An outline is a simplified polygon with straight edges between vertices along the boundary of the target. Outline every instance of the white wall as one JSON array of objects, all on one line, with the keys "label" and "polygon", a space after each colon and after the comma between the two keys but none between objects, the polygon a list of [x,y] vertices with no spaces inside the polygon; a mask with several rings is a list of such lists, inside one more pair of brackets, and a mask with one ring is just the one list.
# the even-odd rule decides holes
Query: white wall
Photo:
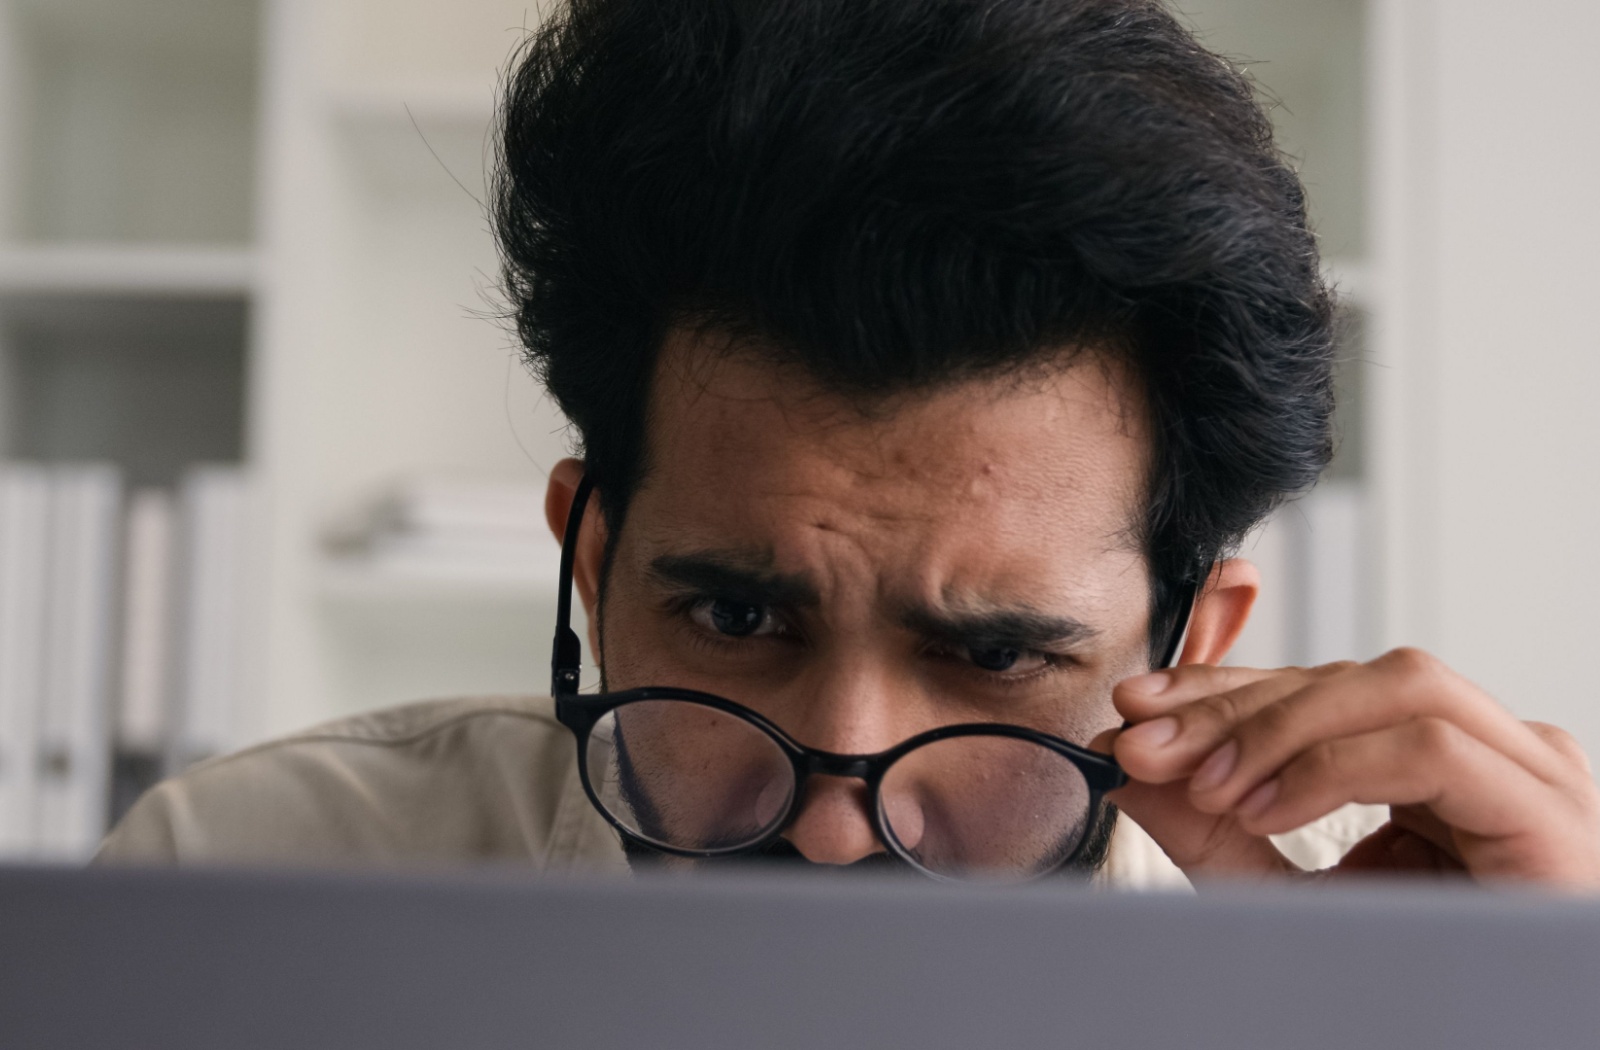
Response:
[{"label": "white wall", "polygon": [[1385,306],[1376,342],[1380,403],[1376,431],[1386,544],[1385,640],[1424,644],[1523,715],[1563,724],[1600,756],[1600,688],[1588,664],[1600,631],[1600,408],[1600,327],[1593,309],[1600,283],[1600,119],[1600,66],[1592,52],[1600,31],[1600,5],[1588,0],[1381,0],[1374,28],[1376,137],[1379,144],[1374,225]]}]

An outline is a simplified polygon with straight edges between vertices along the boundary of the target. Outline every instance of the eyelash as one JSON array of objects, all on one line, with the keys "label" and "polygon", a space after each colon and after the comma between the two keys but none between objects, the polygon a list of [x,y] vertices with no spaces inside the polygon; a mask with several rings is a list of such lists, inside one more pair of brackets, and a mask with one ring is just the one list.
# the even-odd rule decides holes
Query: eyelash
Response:
[{"label": "eyelash", "polygon": [[723,649],[743,647],[754,641],[792,638],[796,633],[789,623],[768,610],[768,615],[773,617],[777,628],[775,633],[754,638],[730,636],[707,631],[694,622],[693,615],[697,610],[705,608],[718,601],[729,600],[726,596],[698,594],[672,597],[665,602],[665,610],[668,616],[679,623],[689,635],[692,642],[703,645],[706,649]]},{"label": "eyelash", "polygon": [[[666,607],[668,614],[682,626],[690,644],[704,652],[727,653],[731,650],[746,649],[754,642],[793,639],[797,633],[790,624],[769,609],[768,613],[777,621],[777,633],[753,638],[737,637],[706,631],[693,621],[692,613],[717,601],[729,599],[719,596],[699,594],[679,596],[668,600]],[[1066,655],[1034,650],[1024,650],[1024,655],[1039,659],[1042,666],[1025,674],[1011,676],[982,669],[948,649],[941,650],[937,645],[925,648],[924,653],[942,656],[989,687],[1016,688],[1034,684],[1042,679],[1059,673],[1077,663],[1075,659]]]},{"label": "eyelash", "polygon": [[1011,675],[1001,672],[991,672],[978,667],[969,660],[948,650],[942,652],[936,647],[930,647],[926,652],[942,655],[985,683],[1004,687],[1020,687],[1033,684],[1045,678],[1055,675],[1077,663],[1069,656],[1036,650],[1019,650],[1024,656],[1040,660],[1040,667],[1023,674]]}]

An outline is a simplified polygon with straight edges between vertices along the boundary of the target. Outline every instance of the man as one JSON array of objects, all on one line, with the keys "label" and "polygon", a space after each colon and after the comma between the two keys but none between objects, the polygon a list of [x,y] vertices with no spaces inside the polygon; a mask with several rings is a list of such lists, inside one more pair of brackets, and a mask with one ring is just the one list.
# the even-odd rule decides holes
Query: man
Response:
[{"label": "man", "polygon": [[1332,315],[1301,193],[1246,82],[1150,0],[574,0],[528,42],[506,91],[495,215],[516,326],[537,371],[575,426],[583,454],[552,471],[546,511],[558,537],[582,513],[567,548],[609,701],[576,697],[576,638],[557,646],[559,700],[420,705],[336,725],[213,763],[153,791],[107,841],[105,859],[344,861],[515,857],[551,870],[754,855],[827,865],[894,862],[940,875],[1030,877],[1065,868],[1120,882],[1150,881],[1166,861],[1189,877],[1278,875],[1302,870],[1272,837],[1361,804],[1379,807],[1376,831],[1329,823],[1305,859],[1336,871],[1426,871],[1590,889],[1600,881],[1600,801],[1583,756],[1561,730],[1523,723],[1428,655],[1403,649],[1366,664],[1261,671],[1218,666],[1244,625],[1259,586],[1255,570],[1229,553],[1276,504],[1311,485],[1330,456]]}]

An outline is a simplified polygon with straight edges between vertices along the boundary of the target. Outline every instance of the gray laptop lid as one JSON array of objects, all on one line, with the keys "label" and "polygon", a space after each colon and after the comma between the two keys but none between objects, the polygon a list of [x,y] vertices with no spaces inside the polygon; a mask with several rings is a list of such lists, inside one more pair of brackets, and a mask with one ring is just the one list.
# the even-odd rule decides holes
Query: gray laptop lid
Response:
[{"label": "gray laptop lid", "polygon": [[1600,905],[1471,891],[1227,890],[1196,897],[1101,894],[1066,885],[1005,891],[956,889],[919,881],[752,877],[538,882],[507,874],[405,877],[0,869],[0,1047],[349,1048],[649,1047],[653,1048],[976,1047],[1406,1047],[1592,1047],[1600,1045]]}]

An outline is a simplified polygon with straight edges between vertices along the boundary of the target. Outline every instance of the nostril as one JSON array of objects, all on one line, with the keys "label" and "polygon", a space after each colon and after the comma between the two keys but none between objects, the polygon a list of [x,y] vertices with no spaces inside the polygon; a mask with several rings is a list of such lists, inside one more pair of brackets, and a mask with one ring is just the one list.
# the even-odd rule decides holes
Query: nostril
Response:
[{"label": "nostril", "polygon": [[850,864],[886,849],[876,834],[868,807],[868,795],[865,785],[857,780],[817,774],[808,784],[806,799],[785,837],[809,861],[820,864]]}]

